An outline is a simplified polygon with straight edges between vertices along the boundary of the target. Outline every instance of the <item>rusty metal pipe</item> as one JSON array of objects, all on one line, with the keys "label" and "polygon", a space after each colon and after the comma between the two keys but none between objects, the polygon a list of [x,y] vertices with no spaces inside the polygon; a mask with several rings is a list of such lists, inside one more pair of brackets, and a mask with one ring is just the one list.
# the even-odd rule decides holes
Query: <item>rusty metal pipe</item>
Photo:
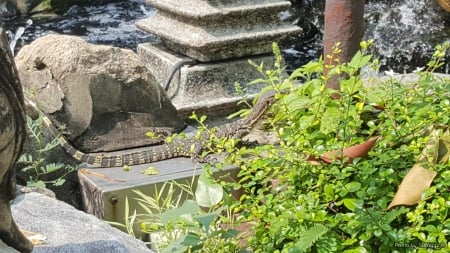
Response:
[{"label": "rusty metal pipe", "polygon": [[449,13],[450,13],[450,0],[436,0],[439,6],[444,10]]},{"label": "rusty metal pipe", "polygon": [[[324,55],[325,65],[336,65],[338,61],[339,63],[348,62],[352,58],[359,48],[359,44],[363,37],[364,29],[364,8],[365,0],[326,0],[325,9],[324,47]],[[328,79],[327,85],[329,88],[338,89],[340,88],[339,81],[339,76]],[[334,46],[336,42],[340,43],[341,54],[335,55],[330,59],[325,56],[332,55]],[[324,74],[327,75],[329,68],[324,67]]]}]

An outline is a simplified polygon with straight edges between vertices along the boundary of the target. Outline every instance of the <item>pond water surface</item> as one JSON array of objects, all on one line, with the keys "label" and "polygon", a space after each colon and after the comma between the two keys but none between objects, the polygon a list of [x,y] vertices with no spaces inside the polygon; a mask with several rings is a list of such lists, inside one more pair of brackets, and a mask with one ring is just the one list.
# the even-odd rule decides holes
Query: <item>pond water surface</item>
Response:
[{"label": "pond water surface", "polygon": [[[396,1],[384,0],[368,0],[366,4],[365,14],[366,22],[366,28],[365,39],[375,39],[375,44],[371,51],[375,56],[381,59],[381,70],[392,70],[398,73],[406,73],[414,71],[417,67],[422,66],[428,61],[436,44],[450,41],[450,23],[443,18],[445,16],[433,0],[400,0]],[[156,11],[145,4],[145,0],[129,0],[97,6],[73,6],[63,15],[49,19],[39,19],[27,17],[22,17],[3,21],[12,45],[16,52],[24,45],[43,35],[50,33],[70,34],[80,36],[92,43],[106,44],[133,49],[134,50],[139,43],[158,40],[155,36],[142,32],[133,25],[137,20],[154,15]],[[286,39],[282,45],[283,51],[289,71],[317,58],[322,54],[323,16],[324,0],[299,0],[294,2],[293,6],[290,11],[280,14],[281,18],[303,27],[304,31],[302,35]],[[446,65],[439,71],[449,73],[449,57],[447,56]]]}]

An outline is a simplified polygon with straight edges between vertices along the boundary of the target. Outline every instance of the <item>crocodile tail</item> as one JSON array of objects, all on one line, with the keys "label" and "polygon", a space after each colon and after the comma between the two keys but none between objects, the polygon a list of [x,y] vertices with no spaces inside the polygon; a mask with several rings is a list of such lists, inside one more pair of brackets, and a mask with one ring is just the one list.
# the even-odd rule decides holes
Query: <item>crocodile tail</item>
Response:
[{"label": "crocodile tail", "polygon": [[106,165],[112,164],[113,160],[115,166],[122,166],[124,165],[119,163],[123,160],[116,158],[112,156],[92,155],[87,154],[78,150],[69,143],[59,132],[51,121],[46,115],[42,114],[43,121],[46,126],[54,137],[58,140],[60,146],[72,157],[78,161],[97,167],[109,167]]},{"label": "crocodile tail", "polygon": [[106,155],[102,154],[98,155],[92,155],[79,151],[62,136],[51,121],[46,115],[42,114],[43,121],[46,126],[54,137],[58,140],[59,144],[71,157],[80,162],[96,167],[108,168],[111,167],[121,167],[129,164],[129,166],[154,162],[182,156],[189,157],[198,153],[201,148],[198,142],[193,141],[189,139],[177,139],[170,143],[150,147],[144,150],[115,155]]}]

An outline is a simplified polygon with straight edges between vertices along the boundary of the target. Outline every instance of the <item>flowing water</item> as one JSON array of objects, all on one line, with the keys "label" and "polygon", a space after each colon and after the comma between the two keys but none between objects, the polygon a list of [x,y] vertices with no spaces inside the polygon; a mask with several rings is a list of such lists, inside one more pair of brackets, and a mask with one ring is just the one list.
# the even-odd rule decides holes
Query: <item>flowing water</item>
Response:
[{"label": "flowing water", "polygon": [[[380,71],[392,70],[398,73],[409,73],[426,64],[434,51],[435,45],[446,42],[450,42],[450,25],[449,14],[442,11],[433,0],[366,0],[365,15],[366,29],[364,39],[374,39],[374,45],[370,51],[380,60]],[[300,0],[295,2],[295,7],[282,17],[305,28],[306,33],[296,38],[290,38],[285,44],[284,52],[291,66],[296,67],[304,64],[311,59],[318,58],[322,53],[324,0]],[[447,54],[445,65],[438,71],[448,73],[450,59]]]},{"label": "flowing water", "polygon": [[[398,73],[413,72],[416,68],[425,65],[432,54],[435,45],[450,40],[450,22],[445,20],[450,14],[444,14],[432,0],[367,0],[365,12],[366,24],[365,39],[375,39],[375,44],[371,52],[381,60],[380,70],[392,70]],[[155,10],[145,5],[145,0],[130,0],[97,6],[73,6],[64,14],[58,17],[47,19],[39,19],[27,17],[21,17],[3,21],[13,48],[17,51],[24,45],[43,35],[50,33],[70,34],[80,36],[93,43],[106,44],[134,49],[138,43],[157,40],[156,37],[138,30],[134,25],[136,20],[154,15]],[[302,35],[286,39],[282,45],[283,51],[289,71],[319,57],[322,52],[323,16],[324,0],[293,0],[293,6],[291,10],[281,14],[281,18],[303,27],[304,31]],[[440,71],[449,73],[449,58],[447,55],[446,64]]]},{"label": "flowing water", "polygon": [[[406,0],[402,1],[383,1],[373,2],[366,5],[366,38],[373,38],[376,42],[373,52],[380,57],[383,69],[391,69],[399,73],[412,72],[418,67],[425,66],[429,60],[434,51],[434,47],[438,44],[446,42],[450,42],[450,22],[445,20],[450,14],[443,12],[433,0]],[[448,73],[450,56],[446,56],[446,65],[439,71]]]},{"label": "flowing water", "polygon": [[155,41],[157,38],[136,28],[134,24],[137,20],[149,16],[154,15],[155,9],[149,7],[145,4],[145,0],[128,0],[126,1],[116,2],[103,5],[93,6],[72,6],[67,12],[62,15],[51,18],[40,18],[21,17],[14,19],[4,20],[4,26],[12,46],[16,52],[24,45],[29,43],[35,39],[49,33],[67,34],[79,36],[92,43],[101,44],[105,44],[134,49],[136,48],[137,44],[148,41]]}]

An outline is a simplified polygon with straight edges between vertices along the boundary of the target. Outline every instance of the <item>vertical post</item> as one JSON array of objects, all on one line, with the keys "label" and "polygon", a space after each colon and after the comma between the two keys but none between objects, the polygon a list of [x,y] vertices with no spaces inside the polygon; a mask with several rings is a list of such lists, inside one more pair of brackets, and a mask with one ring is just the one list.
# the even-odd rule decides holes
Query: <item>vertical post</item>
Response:
[{"label": "vertical post", "polygon": [[[364,31],[364,8],[365,0],[326,0],[325,11],[324,45],[324,59],[325,65],[335,65],[336,62],[342,63],[347,62],[352,58],[359,48],[359,44],[362,39]],[[339,76],[336,76],[329,79],[326,86],[333,89],[340,89],[339,80]],[[340,43],[339,49],[341,50],[341,53],[337,55],[332,55],[334,45],[338,42]],[[327,75],[329,69],[325,67],[324,70],[324,74]],[[327,58],[328,54],[334,56],[331,58]]]},{"label": "vertical post", "polygon": [[17,72],[11,52],[2,28],[0,26],[0,239],[8,245],[22,252],[31,252],[33,246],[19,230],[12,216],[11,209],[11,201],[15,196],[15,171],[13,166],[21,154],[25,135],[24,106],[23,95]]}]

